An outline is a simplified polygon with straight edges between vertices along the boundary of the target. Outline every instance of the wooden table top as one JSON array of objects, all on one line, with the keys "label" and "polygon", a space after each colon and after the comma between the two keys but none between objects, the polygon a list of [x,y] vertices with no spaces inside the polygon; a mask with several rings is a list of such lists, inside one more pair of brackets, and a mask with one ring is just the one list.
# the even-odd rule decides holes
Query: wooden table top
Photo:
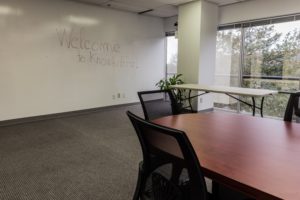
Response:
[{"label": "wooden table top", "polygon": [[187,114],[165,117],[152,121],[155,123],[184,131],[190,140],[195,150],[205,175],[219,182],[251,195],[257,199],[277,199],[300,200],[300,124],[281,121],[272,119],[260,118],[250,116],[227,113],[211,112],[212,113],[192,114]]}]

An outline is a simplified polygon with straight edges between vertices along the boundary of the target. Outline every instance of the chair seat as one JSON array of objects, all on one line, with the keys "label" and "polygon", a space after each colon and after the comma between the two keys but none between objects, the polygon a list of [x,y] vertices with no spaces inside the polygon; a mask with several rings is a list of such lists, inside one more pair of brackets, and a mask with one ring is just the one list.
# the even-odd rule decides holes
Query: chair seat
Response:
[{"label": "chair seat", "polygon": [[[159,183],[154,183],[148,180],[147,182],[146,180],[146,185],[143,192],[142,193],[143,198],[141,199],[148,200],[160,200],[161,198],[157,198],[157,199],[152,196],[154,195],[153,193],[158,191],[153,191],[156,189],[153,189],[153,185],[157,185]],[[213,182],[211,179],[205,178],[205,182],[208,190],[207,194],[208,200],[213,200],[214,198],[212,192]],[[164,180],[162,180],[166,185],[169,184],[167,187],[174,187],[172,192],[174,192],[175,194],[180,196],[181,195],[177,194],[178,192],[176,188],[178,188],[181,192],[182,188],[181,187],[173,186],[169,186],[174,184],[172,184],[166,182],[171,182],[167,179]],[[143,161],[140,161],[139,166],[139,173],[138,182],[140,182],[140,179],[144,177],[142,177],[144,172],[143,165]],[[157,174],[163,177],[166,176],[170,176],[167,172],[166,173],[162,167],[160,171],[159,169],[159,172],[154,172],[155,176],[157,176]],[[184,174],[181,176],[181,180],[185,180],[185,185],[187,186],[189,183]],[[186,200],[188,198],[182,197],[182,200]],[[157,192],[161,192],[165,189],[162,189],[162,191],[159,191]],[[167,200],[163,198],[162,198],[163,200]],[[167,192],[171,192],[172,191],[169,191]]]}]

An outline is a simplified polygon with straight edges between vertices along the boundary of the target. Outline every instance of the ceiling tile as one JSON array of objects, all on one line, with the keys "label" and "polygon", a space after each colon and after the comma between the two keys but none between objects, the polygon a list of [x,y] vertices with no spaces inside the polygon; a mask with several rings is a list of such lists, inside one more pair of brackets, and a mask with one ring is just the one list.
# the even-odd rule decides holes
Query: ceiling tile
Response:
[{"label": "ceiling tile", "polygon": [[97,4],[100,5],[108,1],[109,0],[70,0],[73,1],[85,3]]},{"label": "ceiling tile", "polygon": [[137,5],[132,4],[128,4],[121,2],[112,1],[106,4],[109,4],[109,7],[116,9],[127,11],[134,12],[136,13],[144,11],[149,9],[149,8]]},{"label": "ceiling tile", "polygon": [[249,1],[251,0],[206,0],[208,1],[216,4],[220,6],[225,5],[236,3],[240,2]]},{"label": "ceiling tile", "polygon": [[158,7],[160,7],[166,4],[161,2],[160,2],[156,0],[113,0],[110,2],[116,2],[129,5],[133,5],[136,6],[150,9],[154,9]]},{"label": "ceiling tile", "polygon": [[191,2],[192,1],[196,1],[194,0],[155,0],[157,1],[164,4],[175,5],[179,5],[185,3]]},{"label": "ceiling tile", "polygon": [[[196,0],[68,0],[70,1],[74,1],[91,4],[103,6],[126,11],[133,12],[137,13],[153,9],[153,11],[145,13],[145,15],[148,15],[160,17],[169,17],[174,16],[178,14],[177,6],[181,4],[190,2]],[[206,1],[214,3],[220,6],[240,2],[249,1],[251,0],[204,0]]]},{"label": "ceiling tile", "polygon": [[170,5],[166,5],[155,9],[152,11],[145,14],[146,15],[161,17],[167,17],[176,16],[178,13],[178,8],[176,6]]}]

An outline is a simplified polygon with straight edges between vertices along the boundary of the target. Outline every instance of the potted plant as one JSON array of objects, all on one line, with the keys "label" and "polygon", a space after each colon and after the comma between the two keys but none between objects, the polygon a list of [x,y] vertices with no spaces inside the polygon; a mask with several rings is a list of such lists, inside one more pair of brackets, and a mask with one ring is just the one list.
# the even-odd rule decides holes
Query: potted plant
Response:
[{"label": "potted plant", "polygon": [[[174,85],[184,84],[184,81],[182,79],[182,74],[174,74],[174,75],[168,78],[162,79],[157,83],[155,84],[162,90],[166,90],[171,89],[171,86]],[[182,92],[183,91],[181,91],[177,89],[173,89],[173,93],[175,97],[178,104],[182,105],[182,100],[185,98]]]},{"label": "potted plant", "polygon": [[180,78],[182,78],[182,74],[174,74],[174,75],[168,78],[162,79],[157,83],[156,82],[156,86],[157,86],[162,90],[172,89],[171,88],[170,86],[173,85],[183,84],[185,82]]}]

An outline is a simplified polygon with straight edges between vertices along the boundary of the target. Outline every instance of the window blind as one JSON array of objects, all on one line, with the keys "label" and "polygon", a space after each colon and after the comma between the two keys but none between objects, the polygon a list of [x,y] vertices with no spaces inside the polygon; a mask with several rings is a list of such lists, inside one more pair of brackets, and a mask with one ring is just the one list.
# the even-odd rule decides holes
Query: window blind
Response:
[{"label": "window blind", "polygon": [[281,23],[293,21],[300,20],[300,12],[299,14],[295,14],[291,15],[281,16],[269,18],[260,19],[248,21],[239,22],[235,23],[220,25],[218,26],[218,30],[223,30],[234,29],[244,27],[242,28],[250,27],[267,25],[279,23]]}]

